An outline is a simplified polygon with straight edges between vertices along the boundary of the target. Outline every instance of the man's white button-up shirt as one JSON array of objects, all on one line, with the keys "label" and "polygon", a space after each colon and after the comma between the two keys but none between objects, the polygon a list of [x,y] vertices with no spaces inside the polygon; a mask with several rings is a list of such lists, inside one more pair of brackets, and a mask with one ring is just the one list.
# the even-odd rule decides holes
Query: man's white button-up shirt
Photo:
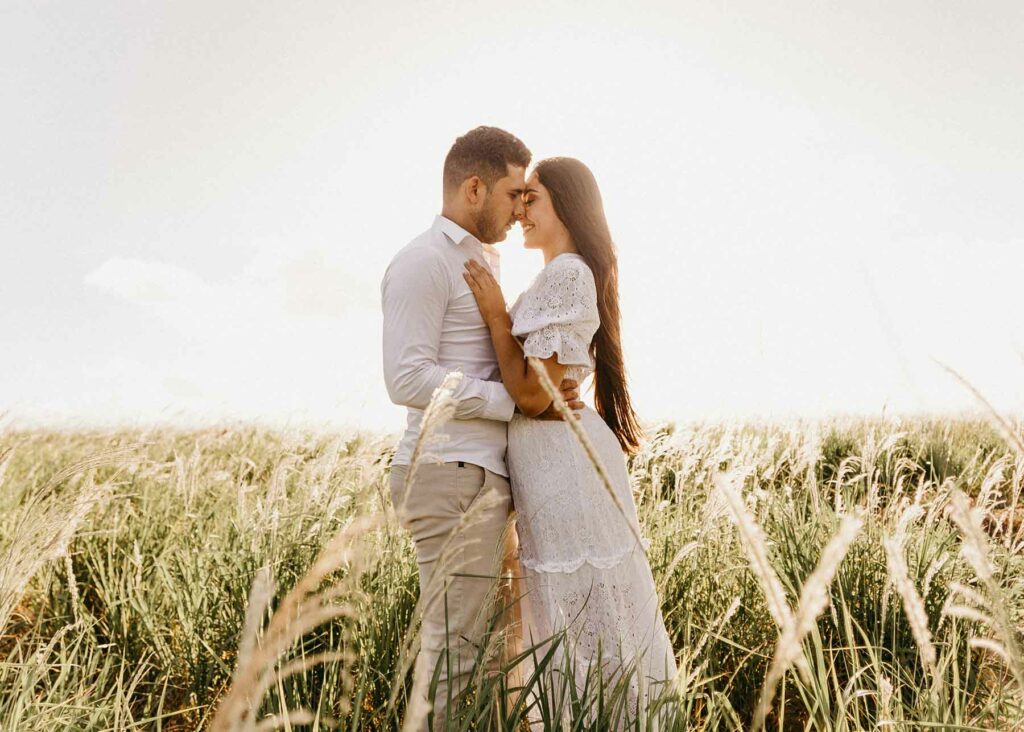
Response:
[{"label": "man's white button-up shirt", "polygon": [[454,417],[437,433],[448,436],[428,450],[445,462],[466,461],[506,477],[507,422],[511,419],[516,405],[500,381],[500,373],[490,336],[471,291],[463,277],[465,260],[472,258],[487,264],[498,278],[498,255],[492,246],[484,244],[448,218],[437,215],[432,227],[400,250],[392,260],[381,282],[383,318],[383,367],[385,382],[392,402],[408,407],[407,427],[393,461],[396,465],[408,465],[419,433],[424,409],[448,371],[460,371],[465,375],[454,396],[458,404]]}]

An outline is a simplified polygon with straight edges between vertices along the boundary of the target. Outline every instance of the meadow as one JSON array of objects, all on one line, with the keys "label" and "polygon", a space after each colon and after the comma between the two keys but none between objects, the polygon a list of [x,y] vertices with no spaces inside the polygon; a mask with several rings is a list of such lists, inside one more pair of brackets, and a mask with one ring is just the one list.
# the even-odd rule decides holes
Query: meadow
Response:
[{"label": "meadow", "polygon": [[[0,431],[0,730],[397,729],[406,716],[419,592],[412,541],[397,525],[386,486],[393,436],[267,431],[244,426],[201,430]],[[972,419],[920,419],[654,426],[629,467],[649,556],[680,667],[675,687],[658,702],[661,729],[740,730],[759,725],[786,730],[1024,729],[1024,496],[1024,454],[1019,427]],[[616,685],[595,677],[593,686],[540,713],[550,729],[650,728],[651,716],[623,721]],[[524,729],[525,703],[501,705],[513,677],[480,675],[448,721],[452,729]]]}]

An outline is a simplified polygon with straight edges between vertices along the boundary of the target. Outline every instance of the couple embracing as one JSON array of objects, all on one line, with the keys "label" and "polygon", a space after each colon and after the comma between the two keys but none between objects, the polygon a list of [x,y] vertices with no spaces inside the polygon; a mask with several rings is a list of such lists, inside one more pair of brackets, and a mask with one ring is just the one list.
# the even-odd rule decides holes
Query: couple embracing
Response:
[{"label": "couple embracing", "polygon": [[[422,620],[421,647],[414,669],[414,693],[423,694],[435,672],[439,675],[432,703],[436,728],[443,725],[446,701],[459,693],[493,619],[518,648],[565,633],[555,655],[570,653],[576,678],[565,681],[583,687],[588,669],[634,668],[629,695],[633,713],[642,713],[647,689],[672,679],[677,668],[643,545],[623,453],[636,450],[641,434],[627,388],[621,347],[616,254],[596,180],[587,166],[572,158],[542,159],[527,176],[532,154],[518,138],[496,127],[477,127],[455,141],[443,162],[443,208],[430,227],[396,254],[382,280],[384,378],[392,401],[408,408],[407,428],[391,464],[391,494],[401,524],[413,535],[422,593],[434,587],[444,598],[427,606]],[[526,248],[540,250],[545,264],[529,287],[508,310],[500,287],[497,245],[517,221],[521,225]],[[425,407],[450,370],[464,374],[454,392],[455,416],[441,428],[445,440],[433,450],[441,461],[410,466]],[[526,360],[539,358],[597,451],[616,494],[616,502]],[[595,410],[581,403],[578,388],[593,373]],[[517,577],[510,602],[495,590],[503,574]]]}]

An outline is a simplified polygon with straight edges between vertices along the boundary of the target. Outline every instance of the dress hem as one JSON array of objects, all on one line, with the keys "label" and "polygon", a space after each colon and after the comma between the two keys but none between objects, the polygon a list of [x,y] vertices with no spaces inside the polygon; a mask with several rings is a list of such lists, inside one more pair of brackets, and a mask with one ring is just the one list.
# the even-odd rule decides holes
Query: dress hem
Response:
[{"label": "dress hem", "polygon": [[[619,552],[602,557],[584,557],[564,562],[541,562],[523,557],[520,553],[519,560],[522,565],[534,571],[545,573],[560,573],[567,574],[577,571],[585,564],[598,569],[610,569],[626,561],[636,548],[635,544]],[[645,552],[650,544],[650,539],[643,538],[641,546]]]}]

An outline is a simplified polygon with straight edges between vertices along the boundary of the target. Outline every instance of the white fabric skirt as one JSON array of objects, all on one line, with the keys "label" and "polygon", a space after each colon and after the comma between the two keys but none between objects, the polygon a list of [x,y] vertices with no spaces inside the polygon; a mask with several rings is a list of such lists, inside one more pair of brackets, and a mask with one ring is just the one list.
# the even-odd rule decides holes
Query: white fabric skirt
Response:
[{"label": "white fabric skirt", "polygon": [[653,578],[643,545],[637,540],[639,525],[623,453],[614,435],[594,409],[584,408],[581,422],[604,465],[623,510],[617,507],[570,427],[563,422],[535,420],[516,415],[509,425],[508,464],[519,539],[519,560],[524,578],[522,612],[523,643],[527,647],[566,629],[568,645],[556,652],[554,668],[561,668],[566,649],[572,654],[577,687],[582,689],[588,666],[600,665],[608,680],[624,665],[636,666],[630,686],[631,714],[642,713],[649,688],[661,690],[676,674],[674,656],[664,623]]}]

